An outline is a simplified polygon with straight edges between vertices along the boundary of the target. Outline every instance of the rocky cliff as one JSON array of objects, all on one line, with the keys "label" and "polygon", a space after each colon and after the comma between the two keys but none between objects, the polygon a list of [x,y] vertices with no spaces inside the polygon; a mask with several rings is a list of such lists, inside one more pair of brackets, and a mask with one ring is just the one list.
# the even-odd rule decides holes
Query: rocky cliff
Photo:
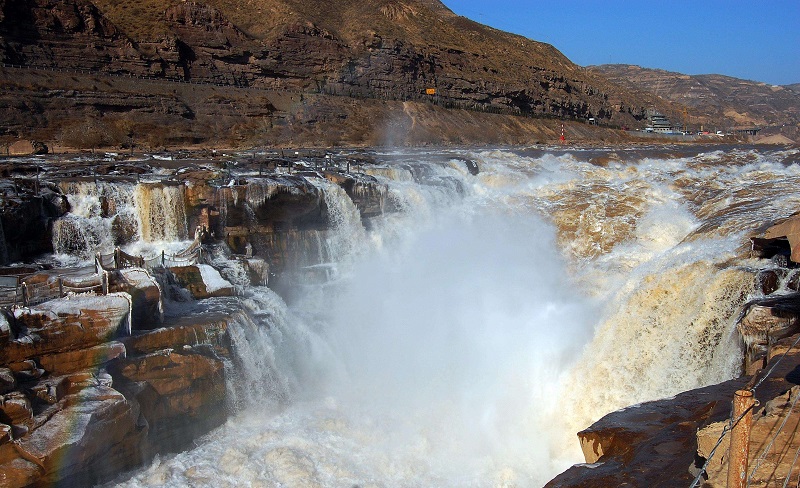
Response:
[{"label": "rocky cliff", "polygon": [[[138,466],[156,454],[187,448],[193,440],[223,423],[238,408],[237,351],[231,328],[258,327],[235,294],[234,285],[208,264],[180,259],[144,268],[145,261],[129,255],[125,267],[117,251],[109,270],[101,256],[94,267],[66,269],[5,268],[4,277],[18,276],[24,285],[15,305],[6,301],[0,309],[0,486],[88,486]],[[215,264],[248,284],[265,284],[271,278],[326,259],[318,249],[332,223],[322,190],[311,181],[321,179],[349,195],[365,219],[383,210],[386,189],[369,175],[330,168],[298,166],[299,173],[233,177],[221,161],[184,160],[177,163],[170,173],[181,182],[167,178],[161,183],[140,183],[149,192],[160,186],[179,186],[184,200],[175,206],[184,209],[191,226],[201,228],[206,251],[215,253]],[[35,182],[38,186],[7,195],[0,210],[5,226],[28,220],[33,238],[7,231],[2,237],[6,258],[30,260],[46,250],[27,243],[53,241],[53,225],[42,225],[40,221],[60,217],[70,206],[59,189],[85,171],[124,185],[131,181],[130,176],[152,171],[147,165],[96,165],[77,162],[67,168],[50,164],[36,169],[42,179],[23,179],[24,167],[6,168],[19,189]],[[288,160],[251,161],[248,171],[292,163]],[[109,226],[113,240],[124,240],[128,232],[122,226]],[[102,199],[103,215],[113,219],[114,198]],[[217,300],[211,312],[204,310],[201,301],[213,297]],[[186,303],[193,303],[201,313],[186,312]]]},{"label": "rocky cliff", "polygon": [[[332,118],[367,130],[369,126],[350,100],[410,101],[475,111],[586,120],[589,116],[608,124],[631,125],[643,117],[647,99],[642,95],[622,89],[572,63],[552,46],[492,29],[456,15],[438,1],[336,0],[323,8],[314,2],[287,0],[235,3],[217,0],[208,2],[102,1],[3,0],[0,4],[0,54],[5,64],[26,67],[1,72],[16,93],[0,100],[7,135],[27,135],[33,127],[51,127],[51,137],[72,143],[68,128],[89,121],[115,127],[123,140],[135,125],[138,132],[153,133],[152,126],[180,119],[174,131],[183,134],[186,125],[206,125],[197,140],[210,140],[203,112],[219,113],[231,119],[217,123],[226,132],[246,124],[256,131],[271,131],[277,125],[285,127],[294,111],[293,105],[306,102],[303,94],[339,95],[311,105],[323,116],[329,111]],[[200,93],[202,103],[175,86],[158,96],[139,77],[266,90],[248,92],[263,101],[240,106],[227,94]],[[126,89],[118,79],[96,78],[84,87],[78,72],[128,77]],[[373,111],[392,118],[390,107],[379,106]],[[295,93],[283,104],[275,91]],[[35,78],[32,68],[54,70]],[[374,140],[353,135],[357,142],[369,144]]]}]

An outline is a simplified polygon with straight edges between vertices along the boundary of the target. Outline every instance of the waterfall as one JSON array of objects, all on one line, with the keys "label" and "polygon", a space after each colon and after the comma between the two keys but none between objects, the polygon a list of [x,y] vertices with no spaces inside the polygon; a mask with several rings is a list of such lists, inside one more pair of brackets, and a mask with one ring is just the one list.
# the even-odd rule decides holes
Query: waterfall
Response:
[{"label": "waterfall", "polygon": [[314,183],[322,192],[326,206],[328,221],[328,227],[324,244],[324,252],[319,253],[328,259],[340,262],[351,259],[359,250],[366,237],[359,211],[347,194],[340,186],[323,179],[314,179]]},{"label": "waterfall", "polygon": [[135,201],[141,224],[141,233],[142,239],[148,242],[161,241],[176,241],[189,239],[189,235],[183,194],[184,190],[183,185],[170,185],[147,183],[140,183],[135,194]]},{"label": "waterfall", "polygon": [[312,384],[324,384],[332,375],[341,374],[338,370],[338,361],[332,354],[329,347],[304,318],[293,313],[276,293],[265,287],[250,287],[240,299],[245,311],[233,315],[229,328],[235,359],[226,365],[229,380],[227,387],[232,409],[238,411],[248,408],[257,408],[275,411],[302,397]]},{"label": "waterfall", "polygon": [[[385,159],[402,162],[376,166],[368,171],[387,187],[386,213],[363,224],[345,193],[326,182],[319,182],[332,225],[318,241],[341,278],[334,283],[304,283],[301,300],[285,303],[268,290],[248,289],[245,301],[250,312],[232,330],[242,382],[231,394],[241,407],[238,416],[210,435],[206,443],[153,466],[126,486],[210,484],[197,478],[198,471],[215,484],[260,483],[301,486],[541,486],[572,463],[583,462],[575,433],[614,409],[725,380],[738,374],[742,355],[733,326],[741,304],[752,294],[753,269],[760,264],[743,256],[741,243],[763,223],[793,214],[800,198],[793,190],[800,181],[798,165],[782,163],[795,152],[736,150],[675,156],[654,148],[621,153],[617,161],[593,165],[592,158],[603,151],[545,150],[455,150],[438,153],[390,154]],[[442,162],[453,156],[481,162],[481,173],[472,177],[462,166]]]},{"label": "waterfall", "polygon": [[109,252],[117,245],[141,239],[141,220],[136,208],[135,199],[136,185],[124,182],[90,181],[64,181],[60,185],[62,191],[67,197],[70,207],[70,212],[54,222],[53,237],[53,246],[56,253],[77,255],[84,259],[90,259],[96,251]]},{"label": "waterfall", "polygon": [[184,240],[188,238],[187,222],[183,196],[183,187],[158,183],[130,183],[123,181],[99,181],[63,181],[60,186],[70,205],[70,212],[54,222],[53,237],[53,247],[57,254],[78,256],[83,259],[91,259],[95,252],[109,253],[117,246],[142,243]]}]

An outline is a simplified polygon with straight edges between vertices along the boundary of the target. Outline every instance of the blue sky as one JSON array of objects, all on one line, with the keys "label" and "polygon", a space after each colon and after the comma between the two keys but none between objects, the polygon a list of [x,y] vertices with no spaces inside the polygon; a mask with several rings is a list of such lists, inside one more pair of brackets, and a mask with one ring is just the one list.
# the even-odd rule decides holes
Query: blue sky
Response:
[{"label": "blue sky", "polygon": [[612,0],[442,0],[455,13],[499,29],[520,34],[531,39],[552,44],[574,62],[583,66],[611,63],[625,63],[691,74],[720,74],[774,84],[800,83],[800,0],[702,0],[634,1]]}]

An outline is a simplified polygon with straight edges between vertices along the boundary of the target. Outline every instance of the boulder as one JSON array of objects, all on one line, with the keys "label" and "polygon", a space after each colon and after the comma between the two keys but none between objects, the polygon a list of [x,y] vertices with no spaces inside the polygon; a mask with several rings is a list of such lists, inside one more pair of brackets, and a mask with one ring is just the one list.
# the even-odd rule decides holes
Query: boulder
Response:
[{"label": "boulder", "polygon": [[96,368],[118,357],[125,357],[126,353],[126,347],[120,342],[113,341],[84,349],[79,349],[62,353],[45,355],[39,357],[39,362],[44,370],[52,375],[64,375],[88,369]]},{"label": "boulder", "polygon": [[731,381],[683,393],[672,398],[642,403],[608,414],[577,435],[588,464],[574,465],[545,485],[550,488],[579,487],[656,486],[688,486],[694,478],[688,469],[695,463],[696,437],[697,428],[710,421],[722,420],[728,416],[733,392],[744,384],[744,379]]},{"label": "boulder", "polygon": [[17,381],[21,383],[38,380],[45,372],[44,369],[40,368],[34,360],[25,360],[20,362],[9,363],[7,366],[11,371]]},{"label": "boulder", "polygon": [[0,394],[7,393],[15,389],[17,385],[16,380],[12,371],[8,368],[0,368]]},{"label": "boulder", "polygon": [[114,273],[110,279],[109,292],[125,292],[131,296],[132,304],[132,316],[131,320],[132,328],[139,330],[148,330],[159,327],[163,322],[163,300],[161,290],[155,278],[148,272],[141,268],[126,268]]},{"label": "boulder", "polygon": [[770,239],[775,239],[785,237],[789,242],[791,249],[791,253],[790,260],[796,263],[800,263],[800,215],[795,215],[778,224],[767,229],[765,233],[765,238]]},{"label": "boulder", "polygon": [[222,277],[216,269],[208,265],[199,264],[197,265],[171,267],[170,270],[179,284],[190,292],[195,299],[201,299],[213,297],[232,296],[236,293],[233,285]]},{"label": "boulder", "polygon": [[15,477],[22,479],[33,469],[37,472],[37,483],[43,485],[60,482],[64,486],[86,486],[108,478],[141,462],[141,443],[145,430],[137,425],[135,412],[122,394],[108,387],[98,386],[81,390],[78,394],[65,396],[49,420],[20,440],[17,447],[18,454],[27,464],[20,463],[18,459],[0,466],[0,472],[23,471]]},{"label": "boulder", "polygon": [[69,209],[69,204],[66,198],[55,184],[34,178],[16,178],[12,179],[0,179],[0,239],[0,246],[3,250],[0,254],[0,264],[20,261],[31,262],[42,253],[53,252],[52,221],[64,215]]},{"label": "boulder", "polygon": [[108,367],[116,386],[129,397],[137,401],[142,414],[149,426],[149,443],[159,450],[180,450],[190,444],[193,439],[222,424],[226,417],[226,393],[224,363],[199,346],[197,348],[185,347],[175,350],[167,349],[142,356],[117,360]]},{"label": "boulder", "polygon": [[19,438],[28,432],[34,426],[33,413],[33,409],[31,403],[23,393],[19,392],[12,392],[0,397],[0,422],[12,426],[13,430],[14,438]]},{"label": "boulder", "polygon": [[129,326],[130,299],[128,294],[116,293],[103,296],[85,295],[55,299],[27,309],[20,308],[15,310],[13,329],[16,337],[0,345],[0,364],[21,361],[49,354],[79,350],[106,342],[120,333],[126,334]]},{"label": "boulder", "polygon": [[30,486],[38,480],[43,472],[43,468],[33,462],[23,459],[18,453],[13,444],[7,444],[0,448],[0,460],[7,456],[8,461],[0,463],[0,486],[11,488],[21,488]]},{"label": "boulder", "polygon": [[745,305],[740,319],[737,324],[737,328],[746,344],[763,344],[772,343],[784,337],[791,335],[797,331],[800,314],[800,292],[751,301]]}]

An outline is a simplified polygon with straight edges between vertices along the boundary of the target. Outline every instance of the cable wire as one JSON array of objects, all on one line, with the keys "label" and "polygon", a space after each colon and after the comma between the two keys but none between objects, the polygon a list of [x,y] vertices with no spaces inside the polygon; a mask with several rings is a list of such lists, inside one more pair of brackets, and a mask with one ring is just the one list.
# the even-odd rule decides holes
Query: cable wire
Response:
[{"label": "cable wire", "polygon": [[756,389],[773,373],[776,368],[792,349],[797,346],[798,343],[800,343],[800,334],[794,342],[781,356],[772,366],[767,372],[749,391],[755,392]]},{"label": "cable wire", "polygon": [[747,479],[747,485],[749,485],[756,472],[763,462],[783,429],[788,421],[790,416],[800,397],[800,392],[798,390],[789,410],[784,417],[782,422],[770,441],[756,460],[756,463]]},{"label": "cable wire", "polygon": [[748,407],[734,422],[733,417],[733,402],[731,402],[731,412],[729,422],[723,429],[717,442],[710,452],[703,465],[695,478],[689,488],[695,488],[705,472],[710,462],[727,433],[731,431],[751,410],[760,404],[756,399],[753,404]]}]

